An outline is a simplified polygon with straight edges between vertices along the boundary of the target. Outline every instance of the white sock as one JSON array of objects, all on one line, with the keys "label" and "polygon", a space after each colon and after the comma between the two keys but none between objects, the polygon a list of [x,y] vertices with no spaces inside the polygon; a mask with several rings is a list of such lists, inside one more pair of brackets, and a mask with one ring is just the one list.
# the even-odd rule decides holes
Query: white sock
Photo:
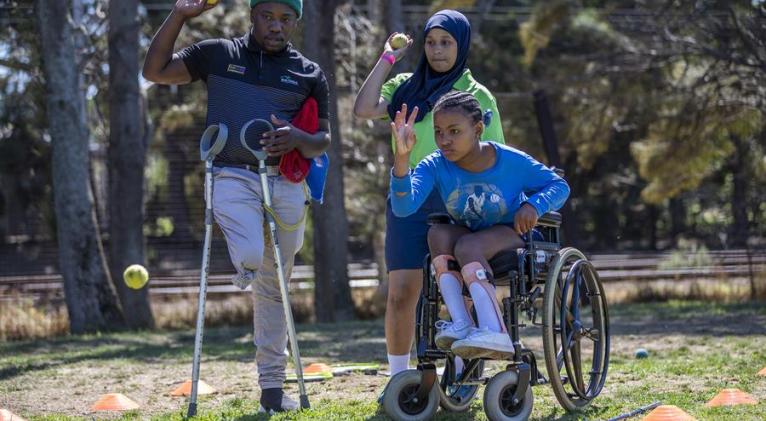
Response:
[{"label": "white sock", "polygon": [[487,290],[478,282],[475,282],[470,285],[469,290],[474,303],[474,307],[477,313],[480,328],[486,328],[491,331],[496,332],[502,332],[502,330],[495,306],[495,297],[489,295]]},{"label": "white sock", "polygon": [[462,293],[462,285],[459,279],[453,273],[442,273],[439,278],[439,285],[442,296],[453,322],[458,326],[464,326],[473,324],[470,316],[466,308]]},{"label": "white sock", "polygon": [[459,377],[462,372],[464,368],[464,363],[461,357],[459,357],[455,356],[454,360],[455,364],[455,377]]},{"label": "white sock", "polygon": [[402,355],[396,355],[388,354],[388,359],[390,370],[390,375],[393,376],[397,374],[402,371],[409,370],[409,364],[410,356],[409,353]]}]

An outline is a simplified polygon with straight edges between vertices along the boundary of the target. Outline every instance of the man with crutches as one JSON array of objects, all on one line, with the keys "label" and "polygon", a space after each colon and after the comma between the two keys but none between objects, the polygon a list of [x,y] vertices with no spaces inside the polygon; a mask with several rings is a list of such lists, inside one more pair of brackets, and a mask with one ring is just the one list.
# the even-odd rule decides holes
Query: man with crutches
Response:
[{"label": "man with crutches", "polygon": [[[289,306],[282,306],[285,300],[271,240],[278,240],[283,279],[289,279],[295,255],[302,245],[308,199],[305,183],[288,179],[280,174],[279,165],[283,156],[296,150],[304,157],[313,158],[322,154],[329,145],[328,101],[329,89],[322,70],[295,50],[288,42],[297,27],[302,10],[302,0],[250,0],[252,28],[242,38],[205,40],[173,54],[174,43],[186,20],[197,16],[212,7],[204,0],[178,0],[173,10],[153,39],[144,64],[144,78],[157,83],[183,84],[202,79],[207,83],[208,97],[207,126],[218,126],[215,137],[225,125],[227,134],[221,150],[212,158],[212,211],[226,238],[231,260],[237,271],[232,283],[243,289],[251,285],[254,304],[254,331],[262,410],[273,411],[296,409],[298,405],[282,393],[285,374]],[[265,190],[258,172],[259,160],[254,153],[257,145],[250,139],[249,147],[242,142],[243,128],[255,119],[269,121],[275,129],[262,132],[263,172],[271,204],[267,211]],[[317,104],[318,132],[311,134],[289,123],[309,98],[314,98]],[[277,238],[270,239],[267,212],[273,216]],[[308,403],[301,383],[302,405],[306,407]],[[290,338],[294,354],[298,349]]]}]

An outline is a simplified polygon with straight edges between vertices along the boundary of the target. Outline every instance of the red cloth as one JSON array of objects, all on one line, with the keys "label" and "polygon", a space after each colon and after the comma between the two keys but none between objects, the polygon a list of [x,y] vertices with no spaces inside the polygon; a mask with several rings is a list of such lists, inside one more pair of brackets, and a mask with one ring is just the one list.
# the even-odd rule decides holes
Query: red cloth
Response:
[{"label": "red cloth", "polygon": [[[298,183],[305,179],[310,169],[310,160],[302,156],[298,149],[294,149],[282,156],[279,165],[280,173],[291,182]],[[313,97],[309,97],[305,101],[300,109],[291,122],[293,126],[310,134],[314,134],[319,130],[318,107],[318,103]]]}]

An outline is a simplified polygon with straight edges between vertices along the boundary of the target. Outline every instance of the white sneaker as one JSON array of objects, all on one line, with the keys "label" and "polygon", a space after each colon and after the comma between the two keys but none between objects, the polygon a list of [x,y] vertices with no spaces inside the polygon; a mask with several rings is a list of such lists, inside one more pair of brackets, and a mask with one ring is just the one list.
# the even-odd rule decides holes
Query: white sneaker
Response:
[{"label": "white sneaker", "polygon": [[231,281],[234,285],[242,290],[244,290],[254,282],[255,278],[255,272],[248,270],[242,272],[237,272],[231,279]]},{"label": "white sneaker", "polygon": [[278,412],[294,411],[299,409],[299,404],[295,401],[290,398],[285,394],[282,398],[281,406],[281,410],[268,409],[268,410],[261,405],[258,412],[261,413],[269,413],[271,416]]},{"label": "white sneaker", "polygon": [[486,358],[500,360],[506,360],[511,358],[515,352],[510,338],[507,333],[495,332],[484,329],[476,329],[467,338],[453,342],[451,349],[454,354],[465,359]]},{"label": "white sneaker", "polygon": [[472,324],[457,324],[450,321],[439,320],[434,324],[438,331],[435,337],[435,342],[438,348],[445,350],[449,350],[455,341],[463,339],[467,337],[473,328]]}]

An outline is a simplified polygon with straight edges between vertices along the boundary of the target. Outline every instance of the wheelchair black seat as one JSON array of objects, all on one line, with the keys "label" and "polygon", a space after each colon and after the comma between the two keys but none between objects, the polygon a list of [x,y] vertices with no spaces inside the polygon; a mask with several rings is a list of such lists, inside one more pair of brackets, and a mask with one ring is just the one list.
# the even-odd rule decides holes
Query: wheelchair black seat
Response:
[{"label": "wheelchair black seat", "polygon": [[489,261],[490,266],[496,283],[507,276],[509,272],[518,270],[518,255],[516,250],[506,250],[499,253]]},{"label": "wheelchair black seat", "polygon": [[562,222],[562,215],[557,212],[553,211],[544,214],[540,216],[537,222],[538,225],[554,227],[559,227]]}]

